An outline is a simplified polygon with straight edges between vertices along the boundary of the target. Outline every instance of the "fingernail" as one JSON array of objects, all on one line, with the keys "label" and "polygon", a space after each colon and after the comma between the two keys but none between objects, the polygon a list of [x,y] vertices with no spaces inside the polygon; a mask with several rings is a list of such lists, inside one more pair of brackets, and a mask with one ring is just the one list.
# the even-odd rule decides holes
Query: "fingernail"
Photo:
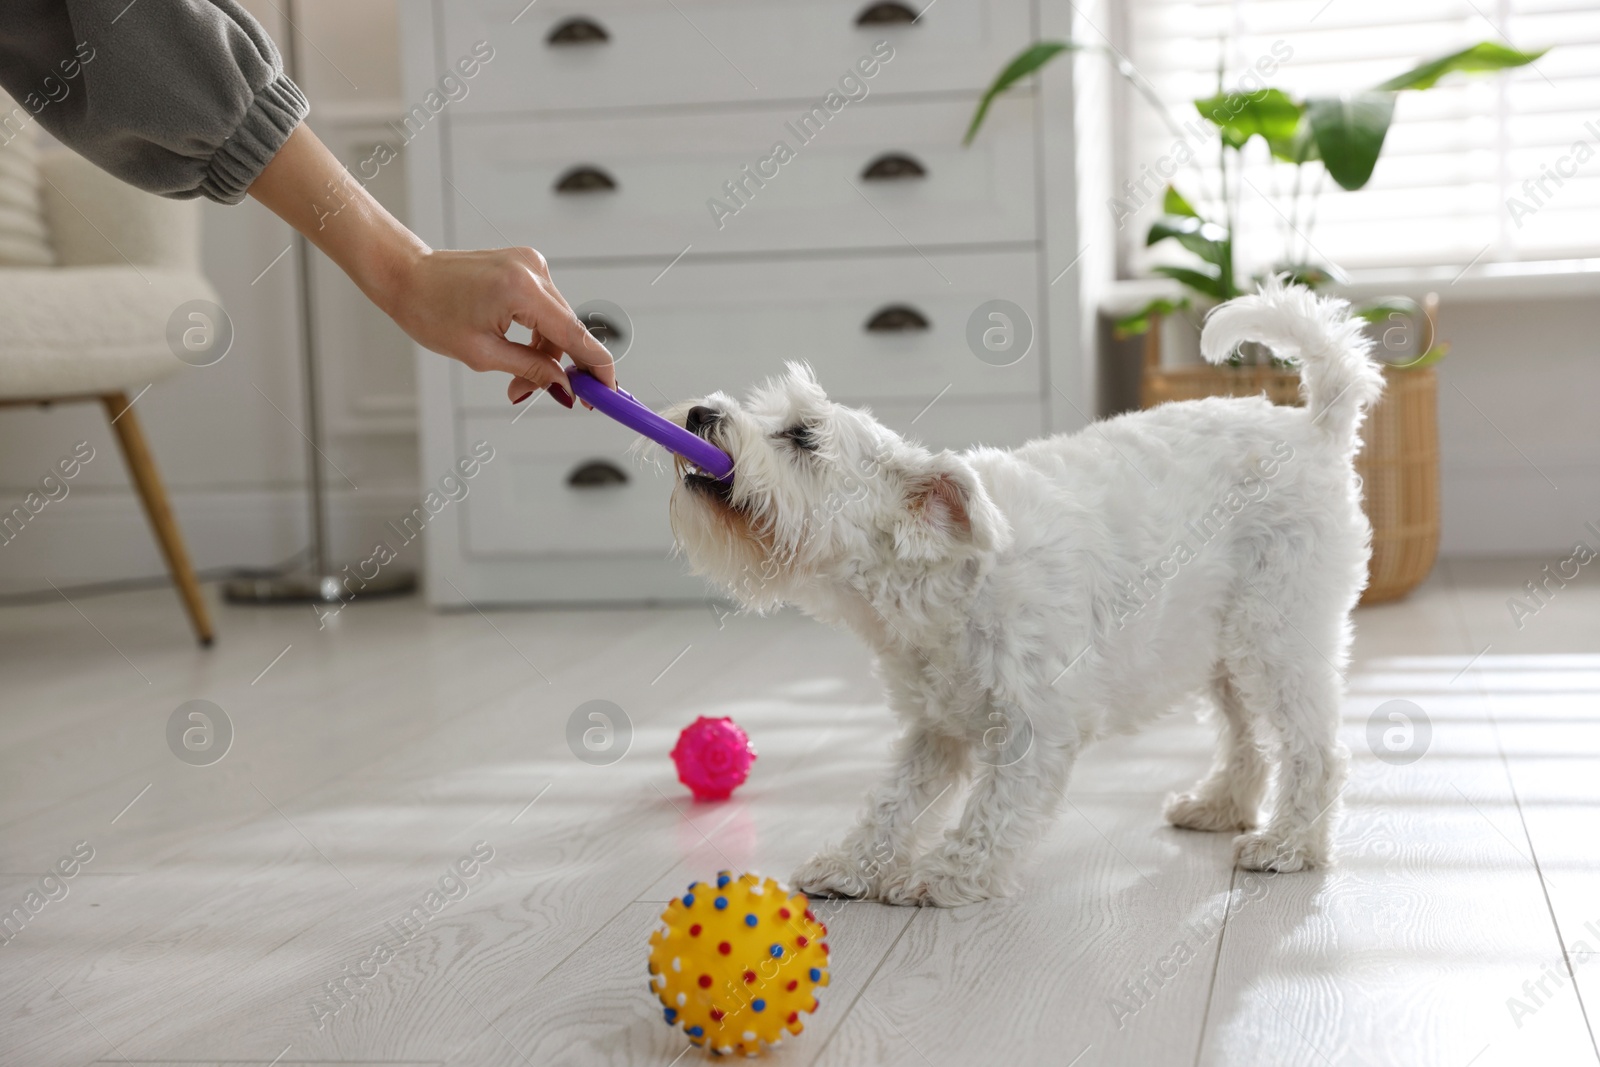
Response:
[{"label": "fingernail", "polygon": [[570,409],[574,407],[574,399],[567,389],[559,384],[553,383],[547,387],[547,391],[555,398],[558,403],[562,404],[565,408]]},{"label": "fingernail", "polygon": [[524,393],[512,401],[513,405],[519,404],[526,400],[533,394],[531,390]]}]

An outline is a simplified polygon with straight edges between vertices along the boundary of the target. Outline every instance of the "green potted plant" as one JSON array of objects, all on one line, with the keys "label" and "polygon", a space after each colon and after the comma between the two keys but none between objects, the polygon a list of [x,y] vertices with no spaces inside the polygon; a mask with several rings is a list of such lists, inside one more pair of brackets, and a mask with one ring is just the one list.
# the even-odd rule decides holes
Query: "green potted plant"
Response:
[{"label": "green potted plant", "polygon": [[[1197,259],[1192,265],[1155,265],[1152,270],[1175,280],[1192,295],[1176,299],[1159,297],[1117,321],[1123,335],[1146,333],[1154,318],[1198,303],[1220,303],[1240,294],[1233,252],[1240,197],[1241,152],[1253,138],[1262,138],[1275,159],[1295,167],[1289,217],[1291,237],[1311,227],[1323,183],[1302,181],[1302,170],[1315,162],[1345,191],[1359,190],[1369,181],[1385,142],[1399,92],[1429,90],[1448,74],[1497,71],[1527,65],[1545,52],[1526,52],[1493,42],[1481,43],[1428,61],[1373,88],[1330,96],[1298,99],[1275,87],[1248,93],[1225,93],[1219,76],[1218,93],[1192,102],[1203,118],[1217,128],[1222,219],[1206,219],[1174,185],[1166,187],[1162,214],[1152,223],[1145,240],[1148,247],[1171,239]],[[969,145],[978,132],[994,99],[1068,50],[1111,54],[1109,48],[1048,40],[1025,49],[1002,70],[980,100],[964,138]],[[1340,276],[1335,268],[1298,257],[1291,245],[1274,269],[1314,288]],[[1120,57],[1113,57],[1120,71],[1180,136],[1164,104],[1154,97]]]}]

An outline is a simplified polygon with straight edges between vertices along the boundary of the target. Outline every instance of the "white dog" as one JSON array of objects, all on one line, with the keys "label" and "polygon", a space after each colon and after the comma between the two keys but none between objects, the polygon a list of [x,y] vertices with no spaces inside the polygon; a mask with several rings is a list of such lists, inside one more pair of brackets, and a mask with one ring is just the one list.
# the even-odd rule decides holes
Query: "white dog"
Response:
[{"label": "white dog", "polygon": [[[1382,375],[1343,303],[1276,281],[1213,312],[1201,340],[1205,358],[1218,363],[1249,339],[1302,363],[1306,407],[1274,406],[1261,397],[1172,403],[1008,450],[933,453],[881,426],[867,412],[831,403],[805,366],[796,365],[741,403],[717,392],[672,416],[734,457],[736,476],[729,486],[686,466],[670,503],[674,531],[691,565],[755,611],[792,603],[815,618],[849,628],[873,648],[891,706],[904,725],[891,774],[872,793],[855,828],[799,868],[794,883],[806,893],[877,897],[896,904],[961,905],[1010,892],[1026,856],[1060,806],[1072,764],[1089,741],[1138,728],[1199,691],[1215,700],[1221,734],[1215,766],[1193,791],[1169,799],[1164,814],[1177,827],[1236,832],[1236,862],[1248,869],[1290,871],[1325,863],[1348,754],[1336,737],[1351,610],[1364,584],[1370,539],[1353,465],[1362,413],[1382,391]],[[943,821],[939,810],[967,780],[972,786],[959,821],[935,844],[917,839]],[[1275,776],[1270,814],[1258,829],[1257,815]]]}]

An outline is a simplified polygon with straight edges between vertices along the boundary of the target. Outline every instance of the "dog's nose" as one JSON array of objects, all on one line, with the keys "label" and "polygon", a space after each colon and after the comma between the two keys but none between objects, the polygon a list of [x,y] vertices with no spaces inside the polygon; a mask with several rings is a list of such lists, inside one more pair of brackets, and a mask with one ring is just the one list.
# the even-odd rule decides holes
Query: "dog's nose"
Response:
[{"label": "dog's nose", "polygon": [[721,413],[714,409],[703,405],[698,405],[691,408],[686,415],[685,427],[690,431],[699,434],[702,430],[711,426],[721,417]]}]

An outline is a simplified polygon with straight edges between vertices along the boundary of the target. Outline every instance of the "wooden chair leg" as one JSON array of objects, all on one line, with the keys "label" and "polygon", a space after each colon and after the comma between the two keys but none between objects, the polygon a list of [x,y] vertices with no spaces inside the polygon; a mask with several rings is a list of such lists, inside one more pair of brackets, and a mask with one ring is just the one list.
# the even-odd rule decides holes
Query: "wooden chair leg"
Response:
[{"label": "wooden chair leg", "polygon": [[101,399],[118,439],[130,472],[149,520],[200,643],[207,647],[213,643],[214,635],[209,614],[177,523],[173,514],[162,482],[138,420],[123,391],[101,395]]}]

